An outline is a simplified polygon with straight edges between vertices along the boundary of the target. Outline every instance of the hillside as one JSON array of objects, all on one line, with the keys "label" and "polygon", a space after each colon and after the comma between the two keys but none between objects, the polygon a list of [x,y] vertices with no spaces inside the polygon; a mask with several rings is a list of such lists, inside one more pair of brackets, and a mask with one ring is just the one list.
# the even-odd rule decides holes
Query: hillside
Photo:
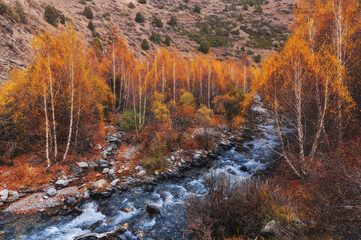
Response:
[{"label": "hillside", "polygon": [[[233,58],[241,58],[244,51],[253,56],[260,54],[263,58],[275,50],[278,46],[283,45],[288,35],[287,27],[293,20],[293,7],[296,0],[272,0],[268,1],[258,0],[253,1],[233,0],[217,0],[203,1],[199,0],[187,1],[182,0],[152,1],[142,4],[135,0],[98,0],[86,1],[72,0],[55,0],[50,3],[59,11],[59,15],[64,15],[67,23],[70,19],[77,29],[83,34],[90,43],[95,36],[99,36],[103,44],[106,45],[110,27],[114,26],[125,36],[131,49],[138,59],[153,53],[156,48],[167,47],[163,42],[156,44],[149,40],[152,32],[160,33],[162,40],[169,34],[171,41],[169,48],[175,48],[185,56],[192,57],[197,54],[200,42],[205,40],[210,42],[212,52],[218,59]],[[16,67],[24,67],[28,65],[30,57],[30,43],[33,33],[39,29],[49,29],[54,32],[57,28],[45,21],[44,13],[49,1],[43,0],[23,0],[18,2],[25,13],[26,23],[16,22],[13,17],[6,13],[0,14],[0,80],[6,79],[9,75],[9,69]],[[88,29],[89,20],[83,14],[85,6],[91,7],[94,16],[93,23],[95,28],[94,33]],[[150,51],[146,52],[141,49],[141,41],[146,38],[150,44]],[[144,23],[136,23],[135,18],[137,12],[141,12],[145,19]],[[163,27],[157,27],[153,22],[154,15],[162,21]],[[168,23],[172,16],[176,18],[177,24],[171,27]],[[14,1],[2,0],[0,2],[14,6]],[[200,13],[193,12],[196,5],[200,7]],[[127,6],[133,1],[135,8]]]}]

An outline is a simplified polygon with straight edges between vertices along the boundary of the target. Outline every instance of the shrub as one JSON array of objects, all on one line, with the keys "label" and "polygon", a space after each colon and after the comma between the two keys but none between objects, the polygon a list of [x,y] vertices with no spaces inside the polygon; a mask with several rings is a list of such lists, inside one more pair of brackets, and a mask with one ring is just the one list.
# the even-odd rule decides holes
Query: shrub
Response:
[{"label": "shrub", "polygon": [[143,39],[141,46],[142,49],[146,51],[150,49],[150,47],[148,41],[145,39]]},{"label": "shrub", "polygon": [[118,120],[118,123],[121,129],[125,131],[133,131],[136,129],[136,125],[135,121],[138,116],[135,115],[133,110],[126,110],[120,117]]},{"label": "shrub", "polygon": [[256,63],[260,63],[261,62],[261,58],[262,58],[260,54],[256,55],[256,57],[255,55],[254,60]]},{"label": "shrub", "polygon": [[258,13],[262,13],[263,12],[263,8],[259,5],[256,5],[255,7],[255,11],[254,12]]},{"label": "shrub", "polygon": [[85,5],[86,5],[86,1],[84,0],[80,0],[79,3]]},{"label": "shrub", "polygon": [[103,18],[109,21],[110,19],[110,13],[105,13],[101,16],[103,16]]},{"label": "shrub", "polygon": [[135,19],[135,21],[139,23],[143,23],[145,20],[145,19],[142,13],[141,12],[137,12]]},{"label": "shrub", "polygon": [[155,16],[153,18],[153,23],[156,27],[161,28],[163,27],[163,23],[161,19]]},{"label": "shrub", "polygon": [[166,35],[164,43],[167,45],[165,46],[170,46],[171,44],[171,37],[168,35]]},{"label": "shrub", "polygon": [[60,23],[63,25],[67,24],[66,23],[66,18],[64,14],[61,14],[60,17]]},{"label": "shrub", "polygon": [[200,44],[199,51],[200,51],[205,54],[208,54],[210,50],[210,45],[208,41],[202,41]]},{"label": "shrub", "polygon": [[243,10],[247,11],[249,9],[248,4],[245,3],[243,6]]},{"label": "shrub", "polygon": [[57,27],[59,19],[60,15],[58,11],[55,7],[48,5],[47,5],[45,9],[45,13],[44,14],[45,20],[50,24]]},{"label": "shrub", "polygon": [[176,26],[177,24],[177,20],[175,16],[171,16],[171,17],[168,23],[170,26]]},{"label": "shrub", "polygon": [[[224,175],[218,175],[210,174],[206,179],[205,187],[209,190],[209,194],[203,199],[199,199],[195,197],[191,198],[188,205],[188,224],[191,234],[197,239],[223,239],[237,236],[241,239],[255,239],[261,232],[262,227],[270,220],[274,220],[278,223],[282,223],[287,222],[281,227],[286,227],[283,231],[293,228],[295,224],[293,222],[296,217],[291,208],[279,205],[272,194],[273,190],[269,184],[263,182],[258,179],[250,179],[242,182],[238,182],[231,178]],[[298,236],[293,235],[294,239],[298,239]]]},{"label": "shrub", "polygon": [[91,45],[92,43],[92,47],[93,46],[98,49],[102,52],[103,50],[103,46],[101,40],[99,38],[95,37],[92,41]]},{"label": "shrub", "polygon": [[163,139],[162,139],[157,133],[155,137],[152,141],[149,148],[150,152],[146,158],[142,161],[142,166],[151,173],[158,170],[158,171],[162,171],[167,165],[167,161],[163,156],[163,152],[165,149],[165,143]]},{"label": "shrub", "polygon": [[241,14],[239,14],[238,19],[238,21],[242,22],[244,20],[244,16]]},{"label": "shrub", "polygon": [[94,25],[92,21],[90,21],[88,25],[88,28],[91,30],[89,31],[94,31],[95,29]]},{"label": "shrub", "polygon": [[197,5],[196,4],[193,10],[194,12],[200,14],[201,10],[199,6]]},{"label": "shrub", "polygon": [[161,42],[161,36],[160,34],[153,31],[150,37],[150,40],[156,44],[162,43]]},{"label": "shrub", "polygon": [[146,0],[138,0],[138,2],[142,4],[146,4]]},{"label": "shrub", "polygon": [[91,19],[92,20],[94,16],[93,15],[92,9],[91,8],[87,6],[88,7],[85,7],[83,12],[84,16],[88,19]]},{"label": "shrub", "polygon": [[133,2],[131,2],[128,4],[128,8],[133,9],[135,8],[135,4],[134,6]]},{"label": "shrub", "polygon": [[20,21],[17,21],[25,24],[27,23],[27,21],[26,14],[23,9],[21,5],[17,0],[15,3],[14,9],[17,14],[20,18]]}]

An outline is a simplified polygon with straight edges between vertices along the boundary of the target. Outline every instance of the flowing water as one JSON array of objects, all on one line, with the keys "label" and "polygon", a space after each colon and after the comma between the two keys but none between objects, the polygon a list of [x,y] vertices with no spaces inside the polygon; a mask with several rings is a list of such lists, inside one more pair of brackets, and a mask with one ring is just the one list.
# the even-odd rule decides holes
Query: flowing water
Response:
[{"label": "flowing water", "polygon": [[[157,185],[152,192],[146,192],[140,187],[134,188],[124,193],[115,193],[110,198],[97,201],[90,200],[82,205],[83,213],[77,217],[69,216],[58,216],[51,219],[42,219],[40,214],[19,218],[23,231],[17,234],[16,225],[5,226],[5,233],[11,233],[8,239],[20,238],[25,239],[48,239],[69,240],[77,236],[91,232],[90,227],[93,223],[98,223],[92,232],[103,232],[110,231],[116,228],[119,222],[129,223],[129,230],[134,233],[143,232],[146,239],[180,239],[189,238],[186,233],[186,208],[185,201],[191,196],[201,197],[208,193],[204,186],[205,178],[208,174],[223,174],[229,176],[235,181],[242,181],[258,171],[266,168],[272,156],[272,152],[269,147],[277,147],[279,142],[274,132],[274,124],[267,111],[260,102],[254,107],[254,111],[258,112],[258,128],[262,131],[261,136],[256,136],[250,141],[245,142],[243,146],[250,150],[242,154],[233,149],[225,151],[214,161],[211,169],[192,169],[185,173],[185,178],[166,181]],[[151,218],[146,214],[146,204],[151,204],[160,208],[161,214]],[[120,211],[125,208],[129,208],[131,212]]]}]

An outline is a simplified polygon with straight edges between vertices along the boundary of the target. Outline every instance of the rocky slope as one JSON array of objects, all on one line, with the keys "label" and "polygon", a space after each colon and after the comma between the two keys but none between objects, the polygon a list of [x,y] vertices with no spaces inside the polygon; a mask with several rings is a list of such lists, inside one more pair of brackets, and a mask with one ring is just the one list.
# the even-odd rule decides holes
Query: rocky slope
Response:
[{"label": "rocky slope", "polygon": [[[229,57],[236,58],[241,58],[245,50],[250,55],[255,56],[259,54],[263,57],[270,53],[283,44],[288,35],[287,27],[293,20],[293,8],[296,0],[254,0],[250,1],[238,0],[155,0],[142,4],[135,0],[99,0],[83,1],[86,5],[82,4],[80,0],[54,0],[50,2],[46,0],[20,0],[19,2],[25,13],[28,23],[18,23],[8,14],[0,14],[0,81],[6,79],[9,75],[9,70],[14,67],[24,67],[29,63],[31,39],[33,33],[38,29],[49,29],[54,32],[57,28],[46,22],[44,16],[45,7],[49,4],[53,6],[62,14],[73,22],[78,31],[82,32],[89,42],[93,40],[93,34],[87,27],[90,20],[83,15],[84,6],[88,6],[92,9],[94,17],[93,21],[96,31],[105,45],[110,26],[115,26],[126,38],[131,48],[139,59],[149,54],[153,54],[155,49],[166,46],[162,44],[154,44],[149,39],[153,31],[160,33],[163,39],[168,34],[172,39],[170,48],[175,48],[186,56],[191,57],[198,53],[199,43],[203,40],[210,41],[212,46],[211,50],[217,58],[224,59]],[[141,43],[143,39],[148,39],[152,48],[147,52],[141,50]],[[137,12],[141,12],[145,18],[144,23],[136,23],[135,18]],[[163,21],[163,28],[156,27],[153,23],[154,15]],[[177,26],[171,26],[167,24],[173,14],[178,22]],[[11,0],[2,0],[2,2],[13,6],[15,1]],[[200,13],[195,13],[194,8],[197,4],[200,8]],[[135,8],[127,7],[130,2],[134,2]],[[257,6],[261,6],[262,12]]]}]

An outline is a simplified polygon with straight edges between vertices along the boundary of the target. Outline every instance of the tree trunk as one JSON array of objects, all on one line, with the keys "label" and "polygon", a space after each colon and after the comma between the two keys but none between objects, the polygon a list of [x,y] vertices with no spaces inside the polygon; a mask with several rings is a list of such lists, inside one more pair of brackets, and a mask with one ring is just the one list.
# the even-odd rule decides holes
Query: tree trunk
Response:
[{"label": "tree trunk", "polygon": [[47,168],[51,167],[50,166],[50,162],[49,145],[49,125],[47,109],[47,102],[46,89],[46,85],[44,80],[43,87],[43,91],[44,105],[45,123],[46,141],[46,150]]},{"label": "tree trunk", "polygon": [[73,120],[74,96],[74,69],[73,54],[71,54],[71,91],[71,102],[70,117],[70,121],[68,139],[66,149],[63,157],[63,161],[65,161],[66,158],[69,150],[72,134],[73,128]]},{"label": "tree trunk", "polygon": [[57,159],[58,150],[57,141],[56,125],[55,110],[54,102],[53,87],[53,82],[52,78],[50,62],[49,55],[48,56],[48,69],[49,73],[50,87],[51,105],[52,109],[52,113],[53,129],[54,148],[54,158]]}]

